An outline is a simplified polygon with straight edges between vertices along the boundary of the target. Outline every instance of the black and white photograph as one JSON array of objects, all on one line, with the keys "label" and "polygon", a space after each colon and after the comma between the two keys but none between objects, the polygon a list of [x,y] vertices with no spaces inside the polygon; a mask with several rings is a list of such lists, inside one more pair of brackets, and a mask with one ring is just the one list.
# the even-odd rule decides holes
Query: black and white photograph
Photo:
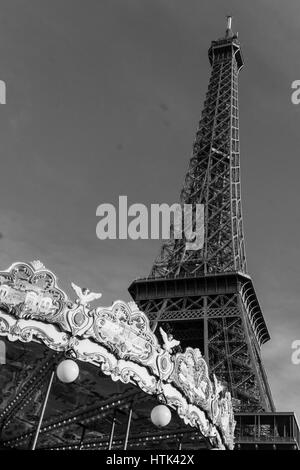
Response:
[{"label": "black and white photograph", "polygon": [[231,456],[238,451],[300,451],[300,183],[300,1],[293,0],[0,0],[0,451],[41,451],[55,455],[76,455],[73,451],[97,451],[99,465],[141,468],[150,465],[200,466],[204,450],[220,450]]}]

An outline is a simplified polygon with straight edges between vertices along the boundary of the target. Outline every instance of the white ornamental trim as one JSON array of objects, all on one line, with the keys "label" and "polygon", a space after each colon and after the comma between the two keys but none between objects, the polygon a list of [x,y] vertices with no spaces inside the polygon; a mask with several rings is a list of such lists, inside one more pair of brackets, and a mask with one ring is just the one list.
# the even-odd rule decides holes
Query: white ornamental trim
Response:
[{"label": "white ornamental trim", "polygon": [[90,307],[90,302],[100,298],[101,294],[92,293],[73,284],[78,299],[72,302],[58,286],[56,276],[41,264],[15,263],[8,270],[0,272],[0,336],[5,336],[9,341],[36,342],[42,343],[52,350],[64,352],[68,355],[82,361],[91,363],[98,367],[114,381],[130,382],[149,394],[153,395],[174,409],[185,423],[197,428],[215,447],[232,449],[234,445],[234,432],[235,424],[230,393],[225,391],[214,375],[214,381],[210,380],[207,365],[199,349],[188,348],[184,353],[173,351],[180,343],[161,330],[164,344],[161,346],[150,327],[148,318],[138,308],[134,302],[126,303],[118,300],[109,307]]}]

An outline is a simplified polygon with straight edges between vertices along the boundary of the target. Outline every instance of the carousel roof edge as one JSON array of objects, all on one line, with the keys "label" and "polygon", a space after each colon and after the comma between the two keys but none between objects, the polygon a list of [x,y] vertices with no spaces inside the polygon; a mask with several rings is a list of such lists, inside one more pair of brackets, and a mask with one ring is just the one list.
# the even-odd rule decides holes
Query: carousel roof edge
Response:
[{"label": "carousel roof edge", "polygon": [[207,365],[199,349],[187,348],[184,352],[180,351],[180,343],[161,329],[162,346],[151,329],[148,318],[137,306],[134,302],[115,301],[110,307],[99,306],[91,307],[90,303],[101,298],[101,294],[91,292],[72,283],[76,296],[75,300],[69,299],[65,292],[58,286],[57,277],[38,260],[31,263],[16,262],[6,270],[0,272],[0,336],[6,337],[9,341],[38,342],[55,351],[63,352],[68,356],[78,360],[90,363],[100,368],[103,373],[110,376],[114,381],[119,380],[125,383],[131,383],[177,411],[178,415],[185,423],[197,428],[213,447],[230,449],[234,448],[234,435],[235,423],[230,393],[226,391],[216,377],[210,379]]}]

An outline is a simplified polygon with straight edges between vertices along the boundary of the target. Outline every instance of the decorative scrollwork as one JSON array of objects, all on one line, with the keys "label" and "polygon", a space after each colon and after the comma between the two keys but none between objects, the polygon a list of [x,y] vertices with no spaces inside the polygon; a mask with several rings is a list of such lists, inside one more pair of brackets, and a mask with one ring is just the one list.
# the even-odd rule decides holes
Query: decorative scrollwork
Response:
[{"label": "decorative scrollwork", "polygon": [[57,283],[55,275],[51,272],[45,269],[41,270],[39,265],[37,272],[32,265],[24,263],[15,263],[6,271],[0,272],[0,305],[5,310],[10,308],[13,313],[20,318],[38,319],[52,323],[58,322],[60,314],[64,308],[67,298],[65,293],[57,287]]},{"label": "decorative scrollwork", "polygon": [[6,271],[0,272],[0,336],[5,336],[11,341],[20,341],[24,342],[37,341],[56,351],[63,351],[70,357],[96,365],[114,381],[120,380],[124,383],[132,383],[148,394],[156,395],[159,400],[174,408],[185,423],[198,428],[203,435],[207,437],[214,435],[220,449],[224,444],[227,448],[233,448],[234,420],[230,394],[224,390],[215,377],[212,383],[209,377],[207,364],[198,349],[187,348],[184,353],[176,353],[172,350],[180,344],[176,339],[169,337],[162,329],[163,346],[161,347],[155,335],[151,330],[147,316],[132,302],[115,301],[111,307],[102,307],[90,308],[88,303],[100,298],[102,294],[97,294],[73,285],[78,297],[73,303],[57,285],[56,276],[40,263],[15,263]]},{"label": "decorative scrollwork", "polygon": [[211,395],[212,393],[212,385],[209,377],[207,365],[199,349],[193,349],[188,347],[185,352],[176,354],[174,361],[175,365],[174,371],[172,375],[174,382],[185,394],[189,398],[190,402],[200,405],[206,409],[208,409]]}]

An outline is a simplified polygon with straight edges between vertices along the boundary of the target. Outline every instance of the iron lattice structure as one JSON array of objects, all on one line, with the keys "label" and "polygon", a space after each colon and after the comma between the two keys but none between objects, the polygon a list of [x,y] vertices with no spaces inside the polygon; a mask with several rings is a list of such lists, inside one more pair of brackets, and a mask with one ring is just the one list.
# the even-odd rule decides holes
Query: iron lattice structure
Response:
[{"label": "iron lattice structure", "polygon": [[185,239],[171,240],[164,244],[148,278],[134,281],[128,289],[134,299],[152,322],[153,330],[158,324],[181,340],[181,344],[201,348],[211,371],[226,383],[236,403],[236,411],[274,411],[274,406],[260,354],[260,346],[270,338],[251,279],[247,274],[241,203],[238,90],[238,74],[243,65],[240,43],[231,30],[231,19],[229,18],[225,37],[212,43],[208,53],[212,71],[202,115],[181,197],[181,204],[204,204],[204,244],[202,250],[186,251]]},{"label": "iron lattice structure", "polygon": [[238,85],[238,74],[243,65],[240,47],[236,37],[231,35],[228,29],[226,38],[213,42],[209,52],[209,59],[212,66],[212,71],[202,115],[197,133],[192,155],[181,195],[181,204],[203,204],[205,208],[204,248],[196,251],[185,251],[185,239],[177,240],[171,240],[164,244],[160,254],[154,264],[151,275],[157,277],[172,275],[199,275],[231,271],[247,272],[243,230],[241,202],[240,171],[239,140]]}]

